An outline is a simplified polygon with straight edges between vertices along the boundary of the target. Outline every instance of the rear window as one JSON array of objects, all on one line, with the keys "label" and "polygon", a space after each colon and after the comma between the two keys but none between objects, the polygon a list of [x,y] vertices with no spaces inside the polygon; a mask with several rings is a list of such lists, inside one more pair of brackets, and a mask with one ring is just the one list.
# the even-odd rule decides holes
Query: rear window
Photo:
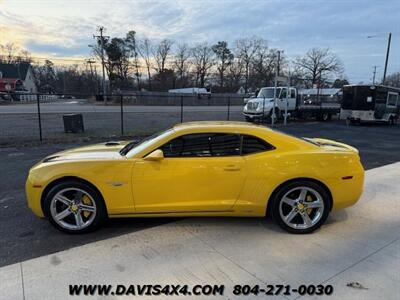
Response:
[{"label": "rear window", "polygon": [[255,153],[272,150],[276,148],[275,147],[260,139],[256,137],[247,135],[243,135],[242,148],[242,153],[243,155]]}]

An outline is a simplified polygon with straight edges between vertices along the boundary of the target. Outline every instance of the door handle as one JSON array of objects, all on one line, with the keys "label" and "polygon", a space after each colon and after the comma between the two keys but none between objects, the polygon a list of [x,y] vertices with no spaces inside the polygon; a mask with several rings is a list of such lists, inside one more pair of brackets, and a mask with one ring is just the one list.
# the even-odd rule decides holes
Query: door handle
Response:
[{"label": "door handle", "polygon": [[229,165],[223,168],[225,169],[223,170],[228,171],[236,171],[240,170],[240,167],[235,165]]}]

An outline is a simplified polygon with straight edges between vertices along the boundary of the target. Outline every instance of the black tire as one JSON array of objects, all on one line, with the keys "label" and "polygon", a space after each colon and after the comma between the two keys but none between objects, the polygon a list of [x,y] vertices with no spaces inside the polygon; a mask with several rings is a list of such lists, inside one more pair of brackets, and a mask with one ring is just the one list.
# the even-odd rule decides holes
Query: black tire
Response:
[{"label": "black tire", "polygon": [[[304,180],[300,180],[296,181],[293,181],[281,187],[276,191],[271,199],[270,212],[273,218],[278,225],[286,231],[290,233],[299,234],[306,234],[311,233],[316,230],[322,226],[326,220],[328,216],[331,209],[331,201],[330,196],[326,189],[319,184],[312,181]],[[289,192],[296,189],[296,188],[300,189],[302,187],[309,188],[317,192],[321,196],[323,204],[323,210],[319,218],[320,219],[316,218],[316,223],[311,226],[307,228],[294,228],[287,225],[283,219],[280,212],[280,206],[284,196]],[[299,215],[295,218],[301,217],[300,213],[296,213]]]},{"label": "black tire", "polygon": [[280,109],[276,107],[275,112],[276,117],[276,121],[281,120],[283,116],[283,113],[281,113]]},{"label": "black tire", "polygon": [[246,116],[245,117],[246,122],[253,122],[253,118]]},{"label": "black tire", "polygon": [[360,120],[350,119],[348,118],[346,121],[348,126],[349,125],[356,126],[361,124]]},{"label": "black tire", "polygon": [[331,118],[331,114],[327,112],[320,112],[322,113],[318,113],[316,117],[317,120],[320,121],[324,121],[322,122],[329,121]]},{"label": "black tire", "polygon": [[397,121],[397,119],[395,117],[391,116],[389,120],[389,125],[396,125]]},{"label": "black tire", "polygon": [[[275,110],[275,118],[274,122],[277,123],[280,119],[281,114],[279,108],[276,107]],[[267,118],[267,122],[272,122],[273,111],[272,107],[271,109],[267,115],[266,114]]]},{"label": "black tire", "polygon": [[332,117],[332,115],[330,113],[326,112],[327,113],[323,113],[322,116],[322,121],[330,121]]},{"label": "black tire", "polygon": [[[63,232],[71,234],[79,234],[91,232],[101,227],[104,222],[107,218],[107,212],[105,204],[103,199],[99,192],[86,183],[76,180],[67,180],[58,183],[53,187],[50,190],[45,196],[43,203],[43,210],[46,217],[54,227]],[[78,189],[84,192],[89,195],[94,202],[96,211],[93,219],[88,226],[81,229],[71,229],[61,226],[54,218],[51,210],[51,206],[53,198],[60,192],[64,190],[71,190],[72,193],[74,189]],[[73,216],[75,214],[69,213]]]}]

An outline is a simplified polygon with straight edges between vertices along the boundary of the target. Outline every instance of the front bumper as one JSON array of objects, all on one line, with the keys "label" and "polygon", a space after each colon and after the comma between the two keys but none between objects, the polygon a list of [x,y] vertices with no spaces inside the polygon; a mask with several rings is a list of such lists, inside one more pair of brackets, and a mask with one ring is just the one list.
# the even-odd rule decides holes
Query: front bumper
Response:
[{"label": "front bumper", "polygon": [[243,115],[250,118],[259,118],[263,117],[263,113],[261,112],[243,112]]},{"label": "front bumper", "polygon": [[31,174],[30,174],[27,179],[25,186],[26,197],[28,206],[32,211],[33,213],[39,217],[43,218],[44,216],[41,205],[41,197],[43,189],[44,188],[40,185],[36,183]]}]

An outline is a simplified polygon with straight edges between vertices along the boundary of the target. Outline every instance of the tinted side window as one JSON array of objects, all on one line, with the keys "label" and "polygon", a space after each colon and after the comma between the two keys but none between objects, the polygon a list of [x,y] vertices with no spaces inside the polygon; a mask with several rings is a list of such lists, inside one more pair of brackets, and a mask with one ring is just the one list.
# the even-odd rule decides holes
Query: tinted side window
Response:
[{"label": "tinted side window", "polygon": [[243,135],[242,153],[243,155],[261,152],[263,151],[267,151],[275,149],[275,147],[262,140],[258,138],[253,136]]},{"label": "tinted side window", "polygon": [[231,134],[217,134],[211,137],[211,151],[213,156],[229,156],[240,155],[240,137],[239,135]]},{"label": "tinted side window", "polygon": [[179,138],[177,138],[165,144],[160,148],[163,152],[165,157],[176,157],[180,156],[183,148],[183,139]]},{"label": "tinted side window", "polygon": [[165,157],[196,157],[219,156],[225,156],[240,155],[240,139],[238,135],[233,134],[211,133],[208,134],[192,134],[179,137],[169,142],[161,147]]}]

